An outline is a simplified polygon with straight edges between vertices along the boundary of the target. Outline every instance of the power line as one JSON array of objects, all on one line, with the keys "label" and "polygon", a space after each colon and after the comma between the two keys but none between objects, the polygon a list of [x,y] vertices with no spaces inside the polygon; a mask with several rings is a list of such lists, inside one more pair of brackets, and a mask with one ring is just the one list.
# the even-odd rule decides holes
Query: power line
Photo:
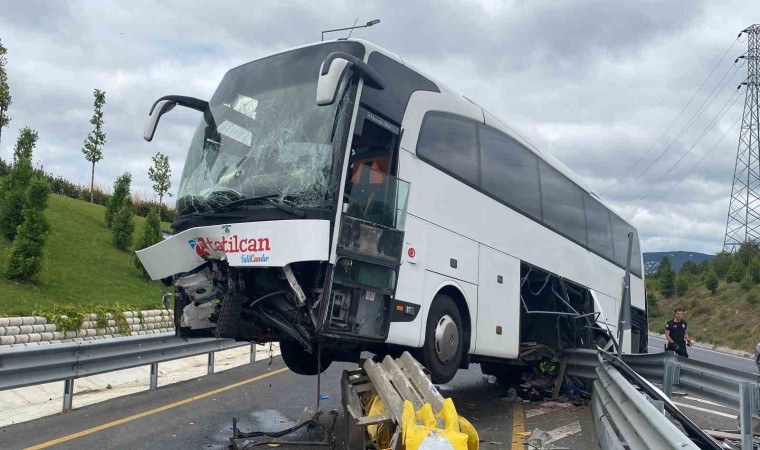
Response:
[{"label": "power line", "polygon": [[[708,75],[701,84],[678,114],[661,135],[656,139],[652,145],[626,173],[632,173],[656,146],[659,141],[665,136],[670,129],[678,120],[707,82],[739,39],[738,36],[731,44],[718,61]],[[613,190],[626,177],[625,175],[619,179],[611,186],[604,190],[603,195]]]},{"label": "power line", "polygon": [[736,102],[740,98],[735,91],[721,108],[705,130],[700,135],[685,153],[664,173],[641,195],[634,200],[634,204],[624,209],[629,210],[633,209],[640,204],[643,199],[651,192],[658,187],[663,180],[668,176],[697,145],[708,133],[725,115]]},{"label": "power line", "polygon": [[648,165],[644,171],[624,185],[618,193],[611,200],[619,199],[625,192],[625,188],[642,178],[680,139],[697,120],[719,96],[728,83],[740,69],[736,68],[730,78],[726,79],[726,77],[731,71],[731,67],[724,75],[713,90],[703,102],[689,121],[684,126],[679,133],[663,151]]}]

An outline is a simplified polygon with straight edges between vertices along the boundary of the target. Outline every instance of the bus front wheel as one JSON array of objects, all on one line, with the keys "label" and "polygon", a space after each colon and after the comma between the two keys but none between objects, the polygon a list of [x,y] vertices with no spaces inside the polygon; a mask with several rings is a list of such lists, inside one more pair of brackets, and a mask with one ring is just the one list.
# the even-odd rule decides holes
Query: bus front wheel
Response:
[{"label": "bus front wheel", "polygon": [[317,361],[317,354],[307,352],[300,343],[292,340],[284,340],[280,342],[280,350],[282,358],[288,368],[293,372],[300,375],[316,375],[326,370],[333,361],[323,350],[321,357],[321,367]]},{"label": "bus front wheel", "polygon": [[427,319],[425,340],[422,351],[425,365],[431,374],[432,382],[436,384],[446,383],[454,377],[461,363],[463,352],[463,328],[461,316],[455,303],[447,294],[437,294],[433,301]]}]

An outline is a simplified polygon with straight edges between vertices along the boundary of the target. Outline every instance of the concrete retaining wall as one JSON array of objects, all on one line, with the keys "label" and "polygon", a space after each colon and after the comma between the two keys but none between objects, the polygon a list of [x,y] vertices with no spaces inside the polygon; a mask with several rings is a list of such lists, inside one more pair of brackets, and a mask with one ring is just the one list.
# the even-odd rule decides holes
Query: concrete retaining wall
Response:
[{"label": "concrete retaining wall", "polygon": [[[36,316],[0,318],[0,348],[9,347],[43,345],[66,342],[79,342],[93,340],[105,339],[122,336],[119,332],[116,321],[109,318],[107,328],[97,328],[97,314],[91,314],[83,321],[81,329],[74,331],[59,331],[54,324],[49,323],[45,317]],[[141,335],[165,332],[173,330],[173,312],[166,310],[144,310],[142,314],[143,320],[138,312],[128,311],[124,313],[127,323],[131,329],[130,335]]]}]

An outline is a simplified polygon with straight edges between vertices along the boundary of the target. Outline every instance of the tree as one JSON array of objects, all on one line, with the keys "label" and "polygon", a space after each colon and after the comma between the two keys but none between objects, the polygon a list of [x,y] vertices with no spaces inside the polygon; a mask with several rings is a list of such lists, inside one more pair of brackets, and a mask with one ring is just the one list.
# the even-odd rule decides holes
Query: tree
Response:
[{"label": "tree", "polygon": [[730,254],[724,251],[717,253],[712,260],[712,265],[717,277],[720,279],[725,279],[728,273],[732,259]]},{"label": "tree", "polygon": [[679,271],[679,274],[683,275],[688,274],[694,275],[698,274],[699,269],[698,268],[697,264],[692,261],[688,260],[689,261],[685,261]]},{"label": "tree", "polygon": [[125,201],[114,217],[112,231],[112,241],[115,247],[123,251],[127,251],[132,246],[134,229],[135,228],[133,214],[130,202]]},{"label": "tree", "polygon": [[754,285],[751,274],[747,271],[741,280],[741,284],[740,285],[742,289],[746,291],[750,291]]},{"label": "tree", "polygon": [[[140,250],[151,246],[163,240],[158,209],[151,209],[146,218],[146,222],[143,231],[142,235],[137,244],[136,250]],[[144,269],[138,258],[134,258],[135,266],[139,269]]]},{"label": "tree", "polygon": [[707,274],[705,280],[705,285],[710,292],[714,295],[716,292],[719,285],[718,279],[714,271],[710,270]]},{"label": "tree", "polygon": [[683,276],[678,276],[676,280],[676,292],[679,297],[681,297],[687,293],[689,288],[689,285],[687,279]]},{"label": "tree", "polygon": [[94,177],[95,164],[103,159],[102,148],[106,141],[106,135],[103,129],[104,122],[103,117],[103,112],[102,108],[105,103],[105,92],[95,88],[94,93],[94,114],[90,121],[94,128],[88,135],[84,142],[84,146],[82,150],[87,160],[92,163],[90,196],[91,204],[93,201]]},{"label": "tree", "polygon": [[729,270],[726,278],[727,282],[732,283],[736,283],[740,282],[745,274],[746,270],[742,264],[740,258],[734,258],[729,267]]},{"label": "tree", "polygon": [[648,313],[651,317],[656,317],[660,316],[659,304],[657,298],[654,293],[648,292],[646,296],[646,301],[647,305]]},{"label": "tree", "polygon": [[6,265],[6,277],[21,281],[28,281],[41,271],[43,260],[43,251],[49,229],[49,225],[44,215],[44,210],[46,206],[49,193],[49,188],[47,182],[43,177],[37,176],[31,182],[28,187],[23,212],[23,222],[19,227],[11,248],[10,255]]},{"label": "tree", "polygon": [[114,184],[114,190],[106,205],[105,215],[105,219],[108,229],[112,227],[114,218],[116,214],[130,195],[131,176],[130,172],[126,172],[117,178]]},{"label": "tree", "polygon": [[656,277],[661,278],[665,273],[674,271],[673,270],[671,265],[670,258],[667,256],[663,256],[658,266],[658,268],[656,272]]},{"label": "tree", "polygon": [[748,269],[755,284],[760,284],[760,255],[755,255],[750,262]]},{"label": "tree", "polygon": [[159,213],[162,203],[163,197],[171,187],[171,181],[170,179],[171,173],[168,156],[165,155],[159,152],[152,158],[153,162],[153,167],[149,168],[148,174],[151,181],[153,181],[153,188],[159,197]]},{"label": "tree", "polygon": [[0,232],[7,240],[11,241],[15,238],[18,226],[24,222],[23,209],[26,196],[26,191],[33,176],[32,157],[33,150],[38,138],[37,132],[26,126],[21,132],[14,150],[14,164],[9,175],[0,182]]},{"label": "tree", "polygon": [[6,68],[7,60],[6,56],[7,50],[0,41],[0,136],[1,136],[3,128],[8,126],[11,120],[8,116],[7,112],[12,102],[12,98],[10,94],[10,90],[7,81],[7,75]]}]

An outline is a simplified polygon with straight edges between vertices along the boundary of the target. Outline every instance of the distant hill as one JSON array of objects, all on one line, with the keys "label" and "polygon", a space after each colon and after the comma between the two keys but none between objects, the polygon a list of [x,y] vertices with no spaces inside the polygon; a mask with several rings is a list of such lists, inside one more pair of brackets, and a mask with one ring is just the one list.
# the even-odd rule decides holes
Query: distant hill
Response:
[{"label": "distant hill", "polygon": [[645,252],[643,255],[645,274],[655,273],[663,256],[669,256],[671,263],[671,265],[677,273],[685,261],[693,261],[696,265],[706,260],[710,260],[715,256],[696,252],[682,251],[673,251],[671,252]]}]

